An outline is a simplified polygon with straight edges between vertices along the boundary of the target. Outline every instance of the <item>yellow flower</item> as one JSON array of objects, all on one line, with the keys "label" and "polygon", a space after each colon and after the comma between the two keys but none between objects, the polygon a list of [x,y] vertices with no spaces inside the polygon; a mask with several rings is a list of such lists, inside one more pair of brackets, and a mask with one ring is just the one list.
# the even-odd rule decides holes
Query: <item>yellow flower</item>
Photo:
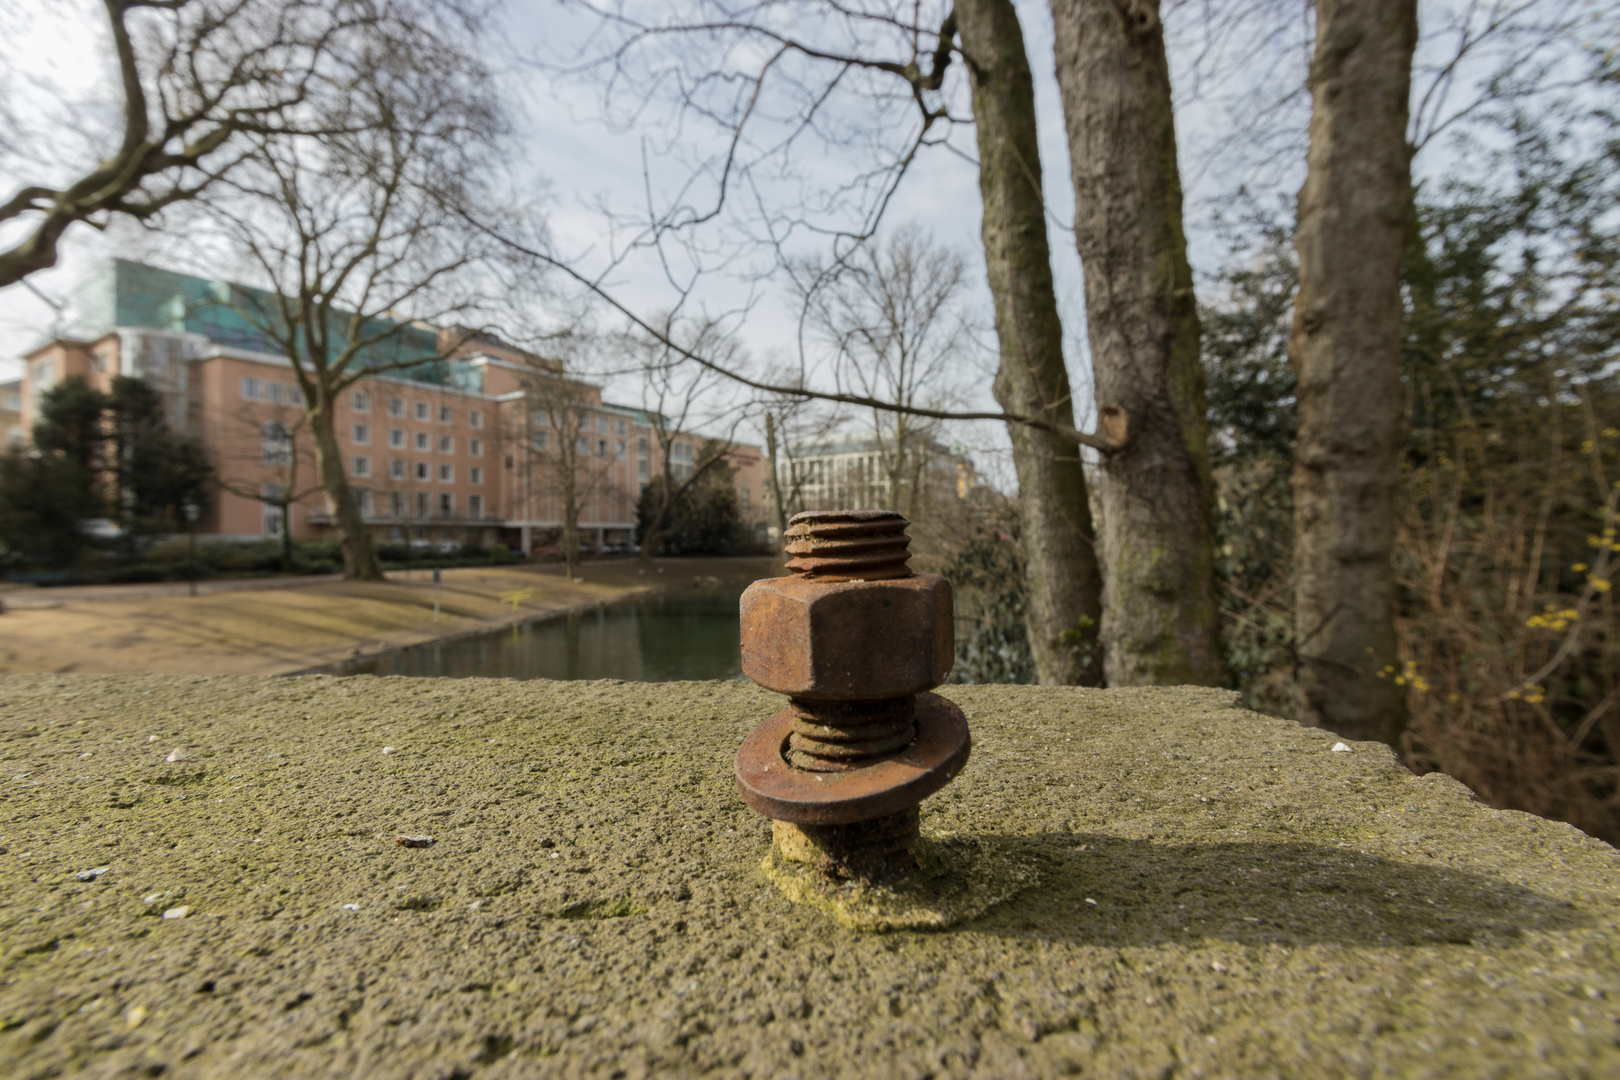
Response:
[{"label": "yellow flower", "polygon": [[1583,572],[1590,568],[1587,563],[1580,562],[1573,564],[1571,568],[1576,572]]},{"label": "yellow flower", "polygon": [[1611,583],[1608,579],[1599,578],[1595,576],[1589,576],[1587,580],[1589,585],[1595,590],[1600,593],[1607,593],[1611,588]]}]

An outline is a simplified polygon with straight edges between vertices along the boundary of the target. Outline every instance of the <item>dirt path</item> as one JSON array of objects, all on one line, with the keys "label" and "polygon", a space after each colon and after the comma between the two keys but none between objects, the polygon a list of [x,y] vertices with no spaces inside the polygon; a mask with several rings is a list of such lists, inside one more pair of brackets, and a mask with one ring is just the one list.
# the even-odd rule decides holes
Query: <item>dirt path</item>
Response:
[{"label": "dirt path", "polygon": [[365,655],[603,603],[637,592],[768,574],[775,561],[767,559],[658,560],[650,567],[631,561],[588,563],[581,568],[582,581],[566,581],[559,566],[526,566],[442,570],[439,619],[435,622],[432,571],[416,570],[394,573],[386,583],[345,582],[331,578],[294,580],[285,587],[206,591],[194,598],[169,586],[154,586],[144,595],[127,586],[98,601],[81,595],[72,603],[50,608],[13,604],[0,618],[0,671],[192,674],[285,674]]}]

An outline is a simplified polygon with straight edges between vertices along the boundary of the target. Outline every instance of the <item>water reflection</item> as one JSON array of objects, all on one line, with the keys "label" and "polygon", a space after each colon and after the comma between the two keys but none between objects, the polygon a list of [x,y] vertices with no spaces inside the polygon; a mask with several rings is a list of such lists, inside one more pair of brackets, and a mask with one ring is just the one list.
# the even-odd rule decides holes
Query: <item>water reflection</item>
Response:
[{"label": "water reflection", "polygon": [[476,677],[565,680],[611,678],[638,681],[658,681],[737,678],[741,676],[738,611],[740,586],[630,599],[583,612],[551,618],[442,643],[429,644],[361,660],[345,667],[341,673],[435,677]]}]

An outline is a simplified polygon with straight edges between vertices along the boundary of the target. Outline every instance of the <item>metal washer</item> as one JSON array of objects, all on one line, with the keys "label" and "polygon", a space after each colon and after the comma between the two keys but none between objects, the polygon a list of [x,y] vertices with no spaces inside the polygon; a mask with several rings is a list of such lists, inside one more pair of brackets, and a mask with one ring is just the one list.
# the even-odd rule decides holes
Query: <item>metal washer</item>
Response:
[{"label": "metal washer", "polygon": [[792,767],[783,755],[793,722],[792,709],[784,709],[768,719],[746,737],[735,758],[736,789],[747,804],[763,816],[802,825],[843,825],[869,820],[913,807],[951,781],[968,762],[972,744],[966,719],[959,706],[933,693],[916,695],[917,739],[891,758],[848,772],[816,773]]}]

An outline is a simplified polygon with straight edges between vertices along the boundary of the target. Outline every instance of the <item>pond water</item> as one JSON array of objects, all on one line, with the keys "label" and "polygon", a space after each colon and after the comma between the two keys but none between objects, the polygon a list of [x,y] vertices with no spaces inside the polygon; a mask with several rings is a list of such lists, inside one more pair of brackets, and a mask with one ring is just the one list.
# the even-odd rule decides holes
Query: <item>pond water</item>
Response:
[{"label": "pond water", "polygon": [[378,655],[344,666],[338,673],[438,677],[471,677],[574,680],[579,679],[619,679],[637,681],[730,679],[741,677],[738,605],[743,583],[628,599],[585,611],[518,624],[505,629]]}]

